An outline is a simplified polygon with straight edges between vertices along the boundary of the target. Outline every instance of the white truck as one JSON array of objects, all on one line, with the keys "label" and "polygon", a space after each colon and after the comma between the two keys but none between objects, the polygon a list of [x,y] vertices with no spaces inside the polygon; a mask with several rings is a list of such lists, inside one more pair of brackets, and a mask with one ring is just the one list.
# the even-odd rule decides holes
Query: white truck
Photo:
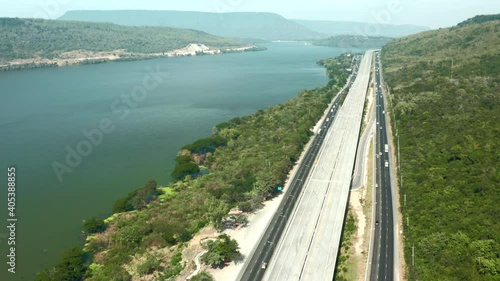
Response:
[{"label": "white truck", "polygon": [[389,151],[389,149],[388,144],[385,144],[385,152],[388,153]]}]

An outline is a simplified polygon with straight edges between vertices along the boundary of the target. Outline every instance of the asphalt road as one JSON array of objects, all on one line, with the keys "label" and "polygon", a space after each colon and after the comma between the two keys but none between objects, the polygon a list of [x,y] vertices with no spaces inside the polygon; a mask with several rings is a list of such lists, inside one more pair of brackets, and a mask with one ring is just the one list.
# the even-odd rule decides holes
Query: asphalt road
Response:
[{"label": "asphalt road", "polygon": [[375,55],[376,108],[377,123],[376,150],[377,154],[376,163],[376,192],[375,221],[374,241],[372,251],[372,262],[370,272],[370,280],[375,281],[387,281],[394,280],[394,229],[393,200],[391,190],[391,177],[390,173],[391,169],[390,157],[389,152],[386,152],[385,146],[389,144],[387,134],[386,114],[387,114],[381,85],[380,62],[378,51]]},{"label": "asphalt road", "polygon": [[278,211],[273,217],[266,230],[262,236],[261,240],[251,255],[245,261],[244,267],[237,279],[242,281],[253,280],[262,280],[266,269],[261,268],[263,263],[269,264],[270,261],[289,218],[302,191],[304,184],[307,179],[317,157],[324,140],[332,124],[336,119],[338,113],[341,106],[340,101],[344,98],[356,77],[358,66],[353,66],[353,74],[350,78],[347,87],[337,95],[326,117],[321,125],[321,130],[315,137],[311,145],[305,154],[291,183],[289,188],[285,190],[284,199],[279,206]]}]

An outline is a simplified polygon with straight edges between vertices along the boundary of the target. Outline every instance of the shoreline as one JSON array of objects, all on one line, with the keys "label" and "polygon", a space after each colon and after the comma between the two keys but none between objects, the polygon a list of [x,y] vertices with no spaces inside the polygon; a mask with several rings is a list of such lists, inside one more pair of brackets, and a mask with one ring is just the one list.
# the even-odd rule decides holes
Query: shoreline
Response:
[{"label": "shoreline", "polygon": [[184,57],[192,56],[215,55],[230,53],[235,53],[259,51],[267,50],[267,48],[256,45],[249,45],[240,47],[222,48],[215,48],[207,46],[203,44],[195,43],[189,43],[186,47],[165,52],[159,53],[149,53],[151,54],[129,52],[123,49],[103,52],[94,52],[82,50],[77,50],[63,53],[57,58],[52,59],[42,58],[19,59],[0,64],[0,72],[4,71],[56,67],[62,67],[78,65],[106,63],[108,62],[135,61],[159,58]]}]

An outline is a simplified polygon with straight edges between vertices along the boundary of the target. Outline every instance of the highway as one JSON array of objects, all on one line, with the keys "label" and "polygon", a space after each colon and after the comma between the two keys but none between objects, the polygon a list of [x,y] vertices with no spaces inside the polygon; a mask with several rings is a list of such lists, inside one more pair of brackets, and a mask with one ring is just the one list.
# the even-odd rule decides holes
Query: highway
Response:
[{"label": "highway", "polygon": [[[381,74],[379,53],[375,52],[375,77],[376,99],[376,118],[377,122],[376,147],[376,170],[375,175],[376,179],[375,228],[373,233],[374,237],[372,251],[372,261],[370,271],[370,280],[375,281],[379,281],[394,280],[394,248],[394,217],[393,202],[391,186],[391,161],[387,130],[386,117],[387,112],[385,106],[382,86],[381,81]],[[388,150],[385,149],[387,144]]]},{"label": "highway", "polygon": [[274,241],[266,241],[267,245],[275,251],[274,256],[266,255],[257,261],[269,263],[266,269],[259,268],[257,276],[255,271],[249,274],[248,280],[261,280],[261,275],[265,272],[263,279],[275,281],[284,280],[290,281],[295,280],[332,280],[333,278],[346,211],[347,203],[360,129],[364,103],[368,86],[372,57],[372,52],[367,52],[360,65],[357,76],[342,106],[338,111],[332,125],[325,134],[323,144],[319,143],[317,156],[309,176],[301,179],[305,184],[302,193],[293,193],[299,196],[297,207],[283,210],[283,217],[290,217],[289,221],[281,238],[277,235],[272,237]]},{"label": "highway", "polygon": [[320,127],[321,129],[317,134],[306,152],[302,161],[299,166],[297,171],[290,184],[289,188],[285,190],[284,199],[277,210],[281,210],[275,214],[271,220],[259,243],[252,253],[245,261],[244,267],[236,280],[262,280],[264,274],[266,270],[262,268],[262,264],[269,262],[275,250],[277,244],[298,199],[316,158],[329,129],[336,118],[340,107],[340,101],[344,98],[356,77],[358,66],[353,64],[353,74],[349,77],[347,85],[343,88],[335,98],[327,112]]}]

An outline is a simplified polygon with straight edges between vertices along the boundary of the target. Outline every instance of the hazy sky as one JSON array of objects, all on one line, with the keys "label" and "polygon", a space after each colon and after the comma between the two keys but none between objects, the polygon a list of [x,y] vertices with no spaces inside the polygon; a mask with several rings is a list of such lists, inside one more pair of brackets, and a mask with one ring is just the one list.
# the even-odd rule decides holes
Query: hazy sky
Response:
[{"label": "hazy sky", "polygon": [[378,22],[394,24],[412,24],[428,26],[433,28],[450,26],[478,14],[489,14],[500,13],[500,0],[476,0],[472,1],[458,0],[352,0],[348,1],[342,0],[144,0],[140,1],[124,0],[0,0],[0,17],[33,17],[56,18],[62,15],[65,11],[79,9],[107,10],[112,9],[180,10],[217,12],[260,11],[277,13],[287,18],[303,19],[332,20]]}]

